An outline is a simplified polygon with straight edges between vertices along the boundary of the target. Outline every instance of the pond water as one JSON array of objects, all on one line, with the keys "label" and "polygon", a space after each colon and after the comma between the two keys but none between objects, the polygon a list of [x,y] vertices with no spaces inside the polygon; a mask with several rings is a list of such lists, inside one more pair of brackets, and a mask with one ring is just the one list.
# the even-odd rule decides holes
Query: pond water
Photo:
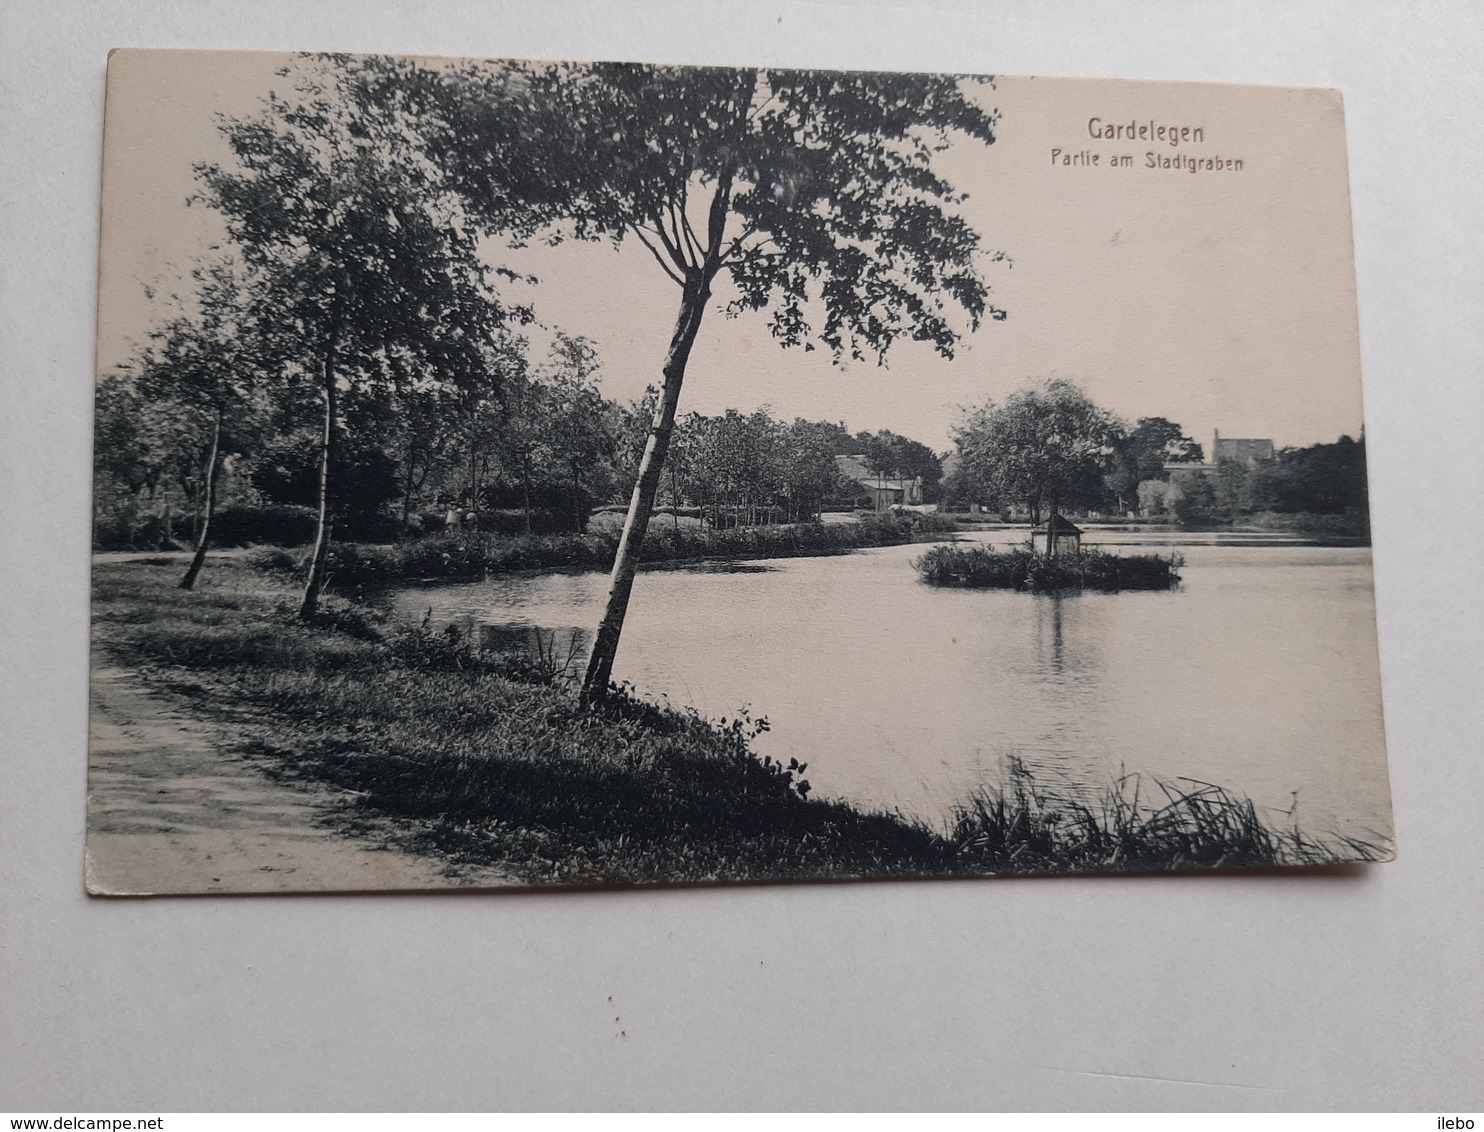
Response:
[{"label": "pond water", "polygon": [[[1005,591],[940,589],[921,584],[911,564],[923,545],[874,549],[846,555],[647,571],[637,581],[614,676],[644,692],[719,718],[745,707],[771,724],[755,745],[760,753],[806,761],[815,793],[942,822],[955,803],[1004,777],[1010,757],[1020,757],[1039,780],[1076,790],[1099,788],[1124,771],[1172,781],[1182,777],[1220,784],[1253,798],[1276,821],[1293,808],[1306,831],[1390,835],[1369,548],[1314,545],[1286,536],[1107,531],[1090,531],[1084,542],[1127,553],[1179,551],[1187,561],[1176,591],[1039,595]],[[388,596],[401,614],[482,634],[489,643],[522,642],[537,628],[554,631],[557,653],[583,651],[606,594],[606,574],[500,577],[482,582],[407,586]],[[967,538],[1004,547],[1024,534],[999,531]]]}]

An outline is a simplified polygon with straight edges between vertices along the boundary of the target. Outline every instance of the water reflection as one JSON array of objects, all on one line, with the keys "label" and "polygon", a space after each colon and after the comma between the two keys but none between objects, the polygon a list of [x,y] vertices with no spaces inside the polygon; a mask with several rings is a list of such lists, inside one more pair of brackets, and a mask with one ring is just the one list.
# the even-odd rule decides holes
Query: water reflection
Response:
[{"label": "water reflection", "polygon": [[592,632],[584,627],[477,623],[471,614],[453,622],[469,633],[483,651],[515,652],[536,660],[553,660],[566,670],[584,663],[591,646]]}]

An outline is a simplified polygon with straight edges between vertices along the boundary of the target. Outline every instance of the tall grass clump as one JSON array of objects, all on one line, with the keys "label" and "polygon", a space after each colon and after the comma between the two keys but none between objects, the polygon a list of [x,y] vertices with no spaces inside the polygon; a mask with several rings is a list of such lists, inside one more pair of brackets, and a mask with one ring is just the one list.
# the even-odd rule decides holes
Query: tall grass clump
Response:
[{"label": "tall grass clump", "polygon": [[1185,564],[1180,555],[1114,555],[1092,548],[1078,554],[1050,558],[1021,547],[998,552],[991,547],[958,544],[933,547],[912,564],[925,582],[941,587],[996,588],[1043,592],[1069,588],[1087,588],[1105,591],[1171,589],[1180,581],[1178,570]]},{"label": "tall grass clump", "polygon": [[1311,865],[1387,859],[1389,846],[1348,837],[1315,838],[1303,833],[1295,826],[1284,831],[1263,818],[1252,801],[1215,785],[1181,777],[1172,783],[1126,774],[1086,799],[1040,787],[1020,759],[1010,759],[1007,785],[979,792],[955,811],[949,837],[960,860],[983,872],[1090,871]]}]

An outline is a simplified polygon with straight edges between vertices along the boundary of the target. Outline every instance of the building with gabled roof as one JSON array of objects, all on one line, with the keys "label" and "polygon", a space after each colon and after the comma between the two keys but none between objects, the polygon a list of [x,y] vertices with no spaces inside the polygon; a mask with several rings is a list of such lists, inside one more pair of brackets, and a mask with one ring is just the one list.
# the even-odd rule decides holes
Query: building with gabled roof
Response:
[{"label": "building with gabled roof", "polygon": [[1214,431],[1208,461],[1200,463],[1165,463],[1163,468],[1172,484],[1188,483],[1195,477],[1207,477],[1215,475],[1222,461],[1229,461],[1250,469],[1258,464],[1274,460],[1277,453],[1273,441],[1267,438],[1223,438],[1218,430]]},{"label": "building with gabled roof", "polygon": [[860,493],[871,497],[875,511],[884,511],[895,505],[913,506],[920,505],[923,500],[923,487],[921,476],[907,477],[872,472],[863,455],[839,455],[835,457],[836,468],[843,478],[858,485]]},{"label": "building with gabled roof", "polygon": [[1210,460],[1211,464],[1219,464],[1224,458],[1250,467],[1258,463],[1275,459],[1275,448],[1272,439],[1236,438],[1222,438],[1218,430],[1214,431]]}]

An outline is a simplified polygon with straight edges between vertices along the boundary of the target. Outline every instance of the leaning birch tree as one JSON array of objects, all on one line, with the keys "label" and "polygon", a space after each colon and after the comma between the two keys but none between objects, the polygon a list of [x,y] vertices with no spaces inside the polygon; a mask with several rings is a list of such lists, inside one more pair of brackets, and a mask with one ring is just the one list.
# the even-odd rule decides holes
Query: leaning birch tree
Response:
[{"label": "leaning birch tree", "polygon": [[170,404],[201,419],[211,435],[202,464],[201,520],[192,557],[178,588],[193,589],[211,545],[221,465],[229,450],[240,449],[258,364],[258,343],[251,316],[234,273],[228,264],[216,264],[192,273],[201,287],[196,315],[178,317],[156,331],[140,365],[139,387],[151,403]]},{"label": "leaning birch tree", "polygon": [[990,305],[979,265],[1004,255],[981,250],[979,236],[956,209],[963,199],[933,166],[954,137],[991,145],[996,118],[967,93],[980,80],[938,75],[667,67],[642,64],[482,64],[439,73],[441,132],[434,145],[437,162],[491,226],[518,241],[533,237],[637,242],[679,292],[678,309],[661,370],[660,392],[637,476],[581,695],[586,704],[606,697],[643,542],[659,489],[690,354],[721,280],[730,281],[729,312],[771,311],[770,331],[784,346],[824,344],[836,358],[883,359],[900,338],[924,342],[948,358],[962,335],[1005,313]]},{"label": "leaning birch tree", "polygon": [[397,385],[410,373],[428,373],[456,388],[489,381],[490,344],[511,314],[498,301],[491,282],[495,273],[479,254],[479,229],[466,221],[461,197],[449,190],[420,147],[414,118],[397,86],[361,82],[364,72],[412,74],[411,63],[328,57],[303,61],[283,73],[291,93],[269,95],[257,115],[223,121],[221,128],[235,161],[197,166],[202,201],[220,213],[232,243],[251,274],[259,306],[274,313],[282,335],[296,345],[286,354],[286,369],[319,388],[323,406],[316,529],[299,616],[311,621],[317,612],[332,532],[343,391],[380,382]]}]

